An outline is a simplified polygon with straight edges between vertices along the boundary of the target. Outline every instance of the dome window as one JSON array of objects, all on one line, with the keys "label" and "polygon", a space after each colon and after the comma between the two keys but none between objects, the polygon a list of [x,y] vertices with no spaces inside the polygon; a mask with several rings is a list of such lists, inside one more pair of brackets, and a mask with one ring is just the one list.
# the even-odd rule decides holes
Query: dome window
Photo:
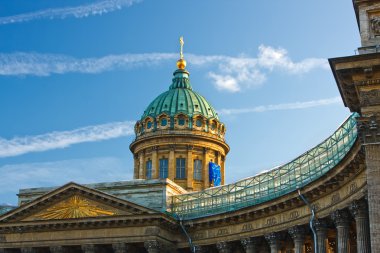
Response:
[{"label": "dome window", "polygon": [[198,127],[202,127],[203,123],[202,125],[202,120],[201,119],[197,119],[196,122],[196,126]]},{"label": "dome window", "polygon": [[161,119],[161,126],[163,126],[163,127],[167,125],[167,123],[168,123],[166,118],[162,118],[164,119]]},{"label": "dome window", "polygon": [[181,102],[180,107],[183,107],[183,103],[182,104]]},{"label": "dome window", "polygon": [[185,119],[183,118],[179,118],[178,120],[178,124],[181,126],[185,125]]},{"label": "dome window", "polygon": [[211,124],[211,129],[214,130],[216,129],[216,124],[214,123]]},{"label": "dome window", "polygon": [[147,124],[147,129],[150,129],[152,126],[152,122],[150,120]]}]

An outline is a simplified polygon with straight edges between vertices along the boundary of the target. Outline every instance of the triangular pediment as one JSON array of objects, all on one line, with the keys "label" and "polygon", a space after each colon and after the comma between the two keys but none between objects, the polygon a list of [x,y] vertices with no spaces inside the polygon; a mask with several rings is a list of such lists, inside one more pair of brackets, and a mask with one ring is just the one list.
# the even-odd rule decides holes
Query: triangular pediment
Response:
[{"label": "triangular pediment", "polygon": [[0,217],[0,223],[15,222],[40,221],[47,220],[64,220],[94,218],[121,216],[140,215],[158,213],[155,211],[147,208],[88,187],[74,183],[69,183],[44,195],[7,213]]}]

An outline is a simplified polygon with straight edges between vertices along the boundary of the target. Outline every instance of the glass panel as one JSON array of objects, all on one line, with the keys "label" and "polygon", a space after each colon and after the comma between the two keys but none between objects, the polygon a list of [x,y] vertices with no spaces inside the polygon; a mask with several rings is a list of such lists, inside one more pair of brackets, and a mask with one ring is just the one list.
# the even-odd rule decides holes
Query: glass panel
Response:
[{"label": "glass panel", "polygon": [[178,124],[181,126],[185,125],[185,119],[183,118],[179,118],[178,120]]},{"label": "glass panel", "polygon": [[150,120],[147,124],[147,128],[150,129],[152,126],[152,122]]},{"label": "glass panel", "polygon": [[165,119],[161,119],[161,126],[166,126],[167,124],[167,119],[163,118]]},{"label": "glass panel", "polygon": [[202,120],[201,119],[197,119],[196,121],[196,125],[197,127],[201,127],[202,125]]},{"label": "glass panel", "polygon": [[186,178],[185,159],[186,158],[177,158],[176,161],[176,179],[184,179]]}]

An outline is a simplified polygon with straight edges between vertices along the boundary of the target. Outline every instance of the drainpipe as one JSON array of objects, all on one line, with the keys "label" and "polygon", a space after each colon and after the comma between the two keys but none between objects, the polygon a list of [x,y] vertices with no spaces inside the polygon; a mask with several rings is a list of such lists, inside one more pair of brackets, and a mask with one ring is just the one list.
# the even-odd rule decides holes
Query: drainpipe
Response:
[{"label": "drainpipe", "polygon": [[192,240],[190,236],[186,230],[184,225],[183,224],[183,220],[181,216],[177,214],[173,213],[174,217],[175,215],[178,220],[179,220],[179,224],[186,237],[187,237],[190,248],[190,251],[193,253],[195,253],[195,244],[194,246]]},{"label": "drainpipe", "polygon": [[316,220],[315,215],[314,207],[312,207],[308,200],[301,193],[300,189],[297,189],[298,193],[299,196],[304,203],[308,206],[311,211],[311,217],[309,223],[309,225],[312,231],[314,240],[314,252],[317,253],[318,251],[317,239],[317,235],[313,225],[313,221]]}]

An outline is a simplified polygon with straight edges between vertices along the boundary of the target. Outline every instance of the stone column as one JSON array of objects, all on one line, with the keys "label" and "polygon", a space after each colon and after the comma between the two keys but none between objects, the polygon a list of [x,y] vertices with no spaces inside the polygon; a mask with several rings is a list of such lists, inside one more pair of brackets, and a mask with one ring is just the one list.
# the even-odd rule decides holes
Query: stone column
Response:
[{"label": "stone column", "polygon": [[67,249],[65,247],[61,246],[52,246],[49,248],[51,253],[68,253]]},{"label": "stone column", "polygon": [[266,239],[270,247],[271,251],[271,253],[279,253],[281,245],[281,241],[282,237],[280,233],[276,232],[275,232],[265,235],[265,239]]},{"label": "stone column", "polygon": [[356,228],[357,248],[357,252],[360,253],[370,253],[370,245],[369,230],[368,209],[367,202],[363,199],[361,200],[355,201],[351,204],[349,208],[352,215],[355,219],[356,223]]},{"label": "stone column", "polygon": [[232,253],[231,244],[230,246],[229,242],[223,241],[222,242],[218,242],[216,245],[217,248],[219,253]]},{"label": "stone column", "polygon": [[259,241],[258,238],[248,237],[249,238],[245,238],[241,239],[241,243],[245,250],[245,253],[258,253],[258,245]]},{"label": "stone column", "polygon": [[147,253],[159,253],[161,248],[161,245],[159,241],[155,240],[147,240],[149,241],[145,241],[144,244],[145,249],[149,252]]},{"label": "stone column", "polygon": [[209,148],[204,148],[203,153],[204,151],[203,164],[203,172],[204,188],[208,188],[209,186]]},{"label": "stone column", "polygon": [[139,154],[139,179],[143,179],[145,178],[144,169],[144,153],[142,150]]},{"label": "stone column", "polygon": [[189,145],[188,144],[187,151],[187,164],[186,168],[187,178],[187,188],[188,190],[192,190],[193,188],[193,168],[193,159],[192,154],[193,146]]},{"label": "stone column", "polygon": [[112,243],[113,252],[116,253],[125,253],[129,252],[130,248],[130,246],[128,244],[124,243],[114,243],[113,245]]},{"label": "stone column", "polygon": [[337,253],[347,253],[349,249],[349,217],[350,219],[349,214],[347,210],[335,210],[331,215],[331,217],[335,224],[337,232]]},{"label": "stone column", "polygon": [[367,178],[368,200],[368,204],[370,231],[371,253],[380,252],[380,179],[380,128],[379,130],[380,115],[367,117],[358,119],[358,124],[359,136],[365,149],[366,172]]},{"label": "stone column", "polygon": [[176,169],[175,162],[175,158],[174,151],[175,147],[174,145],[170,145],[169,147],[169,151],[168,168],[168,178],[173,181],[174,181],[175,177]]},{"label": "stone column", "polygon": [[327,230],[327,226],[325,221],[323,220],[317,220],[314,224],[317,236],[317,242],[313,242],[316,243],[317,243],[318,251],[317,253],[326,253],[326,248]]},{"label": "stone column", "polygon": [[157,146],[153,146],[155,147],[152,147],[152,179],[156,179],[159,178],[159,174],[158,161],[158,154],[157,156],[158,151],[158,147]]},{"label": "stone column", "polygon": [[294,247],[295,253],[304,253],[304,248],[305,240],[306,230],[304,226],[294,226],[288,230],[288,232],[292,238],[294,242]]},{"label": "stone column", "polygon": [[82,245],[81,248],[83,253],[95,253],[95,245],[91,244],[85,244],[87,245]]}]

